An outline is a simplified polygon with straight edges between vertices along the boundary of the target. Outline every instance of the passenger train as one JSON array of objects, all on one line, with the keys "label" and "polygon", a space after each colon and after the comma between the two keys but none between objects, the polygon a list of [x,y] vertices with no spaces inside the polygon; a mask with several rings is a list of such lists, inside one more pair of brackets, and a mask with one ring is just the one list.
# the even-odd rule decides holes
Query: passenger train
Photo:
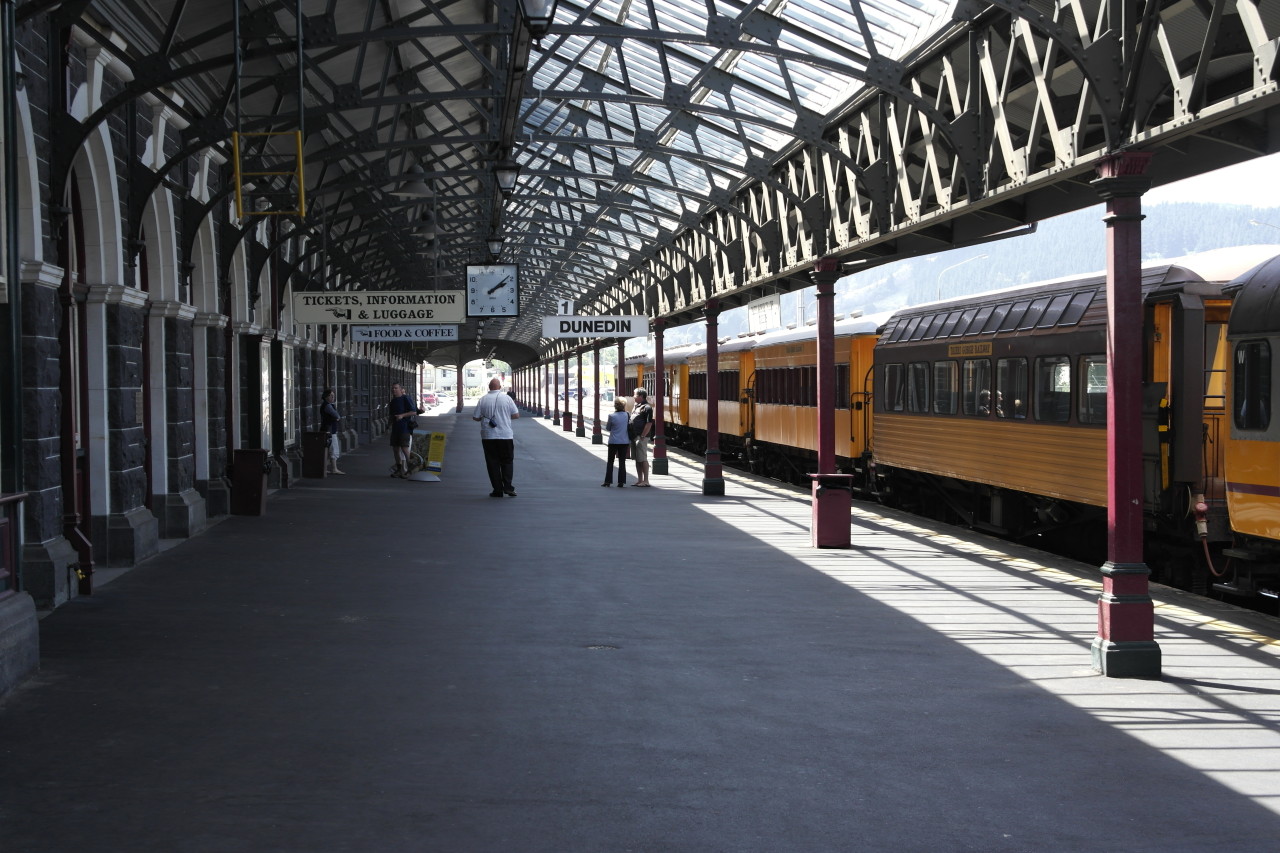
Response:
[{"label": "passenger train", "polygon": [[[1062,542],[1094,547],[1075,555],[1098,560],[1106,541],[1106,275],[1100,272],[910,307],[890,314],[844,319],[836,322],[836,450],[840,471],[854,475],[856,496],[1059,551]],[[1154,580],[1187,589],[1250,598],[1280,598],[1280,417],[1271,414],[1280,374],[1280,246],[1254,246],[1220,250],[1144,265],[1143,453],[1147,556]],[[816,330],[812,326],[736,338],[719,345],[719,438],[723,459],[758,473],[803,485],[816,467]],[[682,346],[664,351],[664,429],[668,443],[700,453],[705,449],[708,399],[706,346]],[[628,381],[656,388],[652,354],[627,360]]]}]

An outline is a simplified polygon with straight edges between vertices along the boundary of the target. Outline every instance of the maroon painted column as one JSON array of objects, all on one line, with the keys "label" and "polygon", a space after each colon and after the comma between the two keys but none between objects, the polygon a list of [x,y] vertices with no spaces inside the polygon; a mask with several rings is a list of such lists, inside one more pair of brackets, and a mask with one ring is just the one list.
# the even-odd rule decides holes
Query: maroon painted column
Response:
[{"label": "maroon painted column", "polygon": [[619,339],[617,345],[617,364],[615,370],[615,374],[616,396],[631,397],[634,387],[627,387],[627,379],[625,369],[625,339]]},{"label": "maroon painted column", "polygon": [[574,420],[569,397],[570,387],[570,354],[566,353],[564,359],[564,373],[565,401],[562,427],[563,431],[570,432],[574,430]]},{"label": "maroon painted column", "polygon": [[654,394],[655,410],[654,443],[651,462],[651,474],[668,475],[668,460],[665,445],[664,417],[666,388],[664,353],[664,338],[665,320],[655,318],[653,325],[655,336],[655,388],[650,390]]},{"label": "maroon painted column", "polygon": [[603,444],[600,420],[600,359],[601,349],[599,339],[593,344],[593,383],[594,411],[592,437],[592,444]]},{"label": "maroon painted column", "polygon": [[1091,646],[1092,667],[1105,676],[1157,678],[1161,675],[1161,651],[1154,639],[1154,606],[1149,594],[1149,570],[1144,561],[1143,546],[1142,418],[1143,310],[1141,291],[1141,197],[1151,184],[1145,173],[1151,154],[1132,152],[1105,157],[1097,166],[1098,178],[1091,183],[1106,202],[1107,246],[1107,363],[1108,561],[1102,566],[1103,592],[1098,602],[1098,633]]},{"label": "maroon painted column", "polygon": [[551,384],[550,367],[551,363],[549,361],[544,363],[543,368],[543,390],[542,395],[543,405],[541,414],[544,419],[549,419],[551,410],[550,405],[550,393]]},{"label": "maroon painted column", "polygon": [[702,486],[702,495],[725,495],[725,490],[719,445],[719,430],[718,347],[718,316],[720,312],[719,301],[714,299],[707,301],[705,308],[706,321],[707,361],[706,379],[707,389],[707,445]]},{"label": "maroon painted column", "polygon": [[560,421],[559,398],[559,363],[558,359],[553,358],[550,363],[552,376],[551,410],[552,414],[551,420],[554,425],[559,425]]},{"label": "maroon painted column", "polygon": [[577,422],[575,432],[575,437],[585,437],[585,425],[583,409],[583,394],[584,384],[582,351],[580,347],[576,352],[577,366]]},{"label": "maroon painted column", "polygon": [[835,447],[835,397],[834,286],[840,275],[838,260],[828,257],[818,261],[810,275],[816,286],[817,310],[816,391],[818,472],[811,475],[811,545],[820,548],[849,548],[851,541],[851,520],[850,516],[852,476],[837,474]]}]

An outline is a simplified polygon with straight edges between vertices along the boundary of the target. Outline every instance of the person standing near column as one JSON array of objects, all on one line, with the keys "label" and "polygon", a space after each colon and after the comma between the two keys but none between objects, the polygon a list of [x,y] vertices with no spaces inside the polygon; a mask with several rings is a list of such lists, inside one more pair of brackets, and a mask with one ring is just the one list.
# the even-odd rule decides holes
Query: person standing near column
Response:
[{"label": "person standing near column", "polygon": [[477,402],[472,418],[481,424],[481,437],[487,470],[492,489],[489,497],[517,496],[513,483],[514,437],[511,421],[519,417],[518,409],[510,396],[503,392],[501,379],[494,377],[489,384],[489,392]]},{"label": "person standing near column", "polygon": [[626,461],[630,444],[629,433],[629,418],[625,408],[625,401],[621,398],[614,398],[615,410],[607,420],[608,443],[605,481],[601,485],[609,488],[612,484],[614,460],[618,461],[618,473],[617,484],[619,488],[626,486]]},{"label": "person standing near column", "polygon": [[632,455],[636,469],[637,487],[649,487],[649,476],[650,468],[648,452],[648,444],[653,427],[652,407],[647,400],[647,390],[641,387],[634,390],[634,404],[630,418],[629,427]]},{"label": "person standing near column", "polygon": [[322,431],[328,432],[326,469],[327,473],[338,474],[346,474],[336,466],[340,457],[339,425],[341,417],[335,405],[336,395],[334,389],[325,389],[323,396],[323,402],[321,412]]},{"label": "person standing near column", "polygon": [[416,415],[423,413],[406,394],[403,386],[398,383],[392,386],[392,398],[389,404],[390,428],[390,444],[394,462],[394,467],[391,475],[402,478],[408,477],[409,469],[409,449],[412,439],[412,430]]}]

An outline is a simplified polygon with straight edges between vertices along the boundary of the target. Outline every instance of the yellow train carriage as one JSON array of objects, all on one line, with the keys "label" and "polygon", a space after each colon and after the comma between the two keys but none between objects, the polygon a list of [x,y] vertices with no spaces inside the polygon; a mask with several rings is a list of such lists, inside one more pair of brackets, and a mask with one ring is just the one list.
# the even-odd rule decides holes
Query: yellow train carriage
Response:
[{"label": "yellow train carriage", "polygon": [[[728,444],[722,443],[720,449],[735,452],[747,430],[747,419],[743,402],[743,389],[753,370],[753,357],[751,351],[755,341],[749,337],[729,340],[719,344],[717,356],[718,393],[718,433],[729,440]],[[707,371],[708,363],[706,347],[702,346],[687,356],[687,426],[692,430],[705,433],[707,427],[708,399]]]},{"label": "yellow train carriage", "polygon": [[[778,331],[762,337],[755,347],[755,376],[751,379],[749,429],[757,471],[800,481],[814,469],[817,451],[817,411],[816,327],[808,326],[803,329]],[[890,315],[886,313],[867,317],[841,318],[834,327],[835,373],[835,451],[841,469],[862,473],[871,430],[871,374],[877,330]]]},{"label": "yellow train carriage", "polygon": [[[928,514],[1014,535],[1042,532],[1098,516],[1107,501],[1106,436],[1105,277],[1102,273],[921,306],[897,313],[885,329],[877,348],[873,453],[884,495]],[[1215,340],[1227,303],[1221,284],[1250,263],[1249,252],[1234,250],[1151,264],[1143,270],[1145,367],[1144,384],[1144,494],[1149,530],[1187,542],[1193,533],[1191,495],[1211,490],[1220,463],[1206,439],[1222,416],[1222,399],[1208,392],[1222,383],[1214,378]]]},{"label": "yellow train carriage", "polygon": [[1275,403],[1280,399],[1280,257],[1274,257],[1239,277],[1225,291],[1235,297],[1226,333],[1230,367],[1225,389],[1227,433],[1225,444],[1224,480],[1230,523],[1236,539],[1225,555],[1232,558],[1232,572],[1217,587],[1223,591],[1245,595],[1259,594],[1280,598],[1280,414]]}]

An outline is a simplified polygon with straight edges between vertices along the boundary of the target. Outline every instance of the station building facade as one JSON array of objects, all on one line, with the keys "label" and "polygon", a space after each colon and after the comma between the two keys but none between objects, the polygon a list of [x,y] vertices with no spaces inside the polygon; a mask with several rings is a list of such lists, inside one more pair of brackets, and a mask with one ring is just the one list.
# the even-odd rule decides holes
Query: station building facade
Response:
[{"label": "station building facade", "polygon": [[385,431],[389,385],[399,382],[416,395],[417,368],[387,345],[352,341],[348,327],[294,324],[288,294],[299,286],[349,287],[304,231],[284,217],[237,216],[227,159],[212,147],[192,148],[169,104],[182,96],[119,98],[129,73],[103,48],[50,11],[17,23],[12,2],[3,1],[3,219],[0,307],[5,363],[0,381],[0,493],[4,511],[0,534],[0,693],[12,688],[38,666],[37,613],[92,591],[95,568],[132,566],[157,553],[161,539],[193,537],[232,508],[237,450],[265,450],[270,487],[286,488],[300,476],[303,434],[318,429],[322,390],[333,387],[344,418],[346,447],[370,441]]}]

